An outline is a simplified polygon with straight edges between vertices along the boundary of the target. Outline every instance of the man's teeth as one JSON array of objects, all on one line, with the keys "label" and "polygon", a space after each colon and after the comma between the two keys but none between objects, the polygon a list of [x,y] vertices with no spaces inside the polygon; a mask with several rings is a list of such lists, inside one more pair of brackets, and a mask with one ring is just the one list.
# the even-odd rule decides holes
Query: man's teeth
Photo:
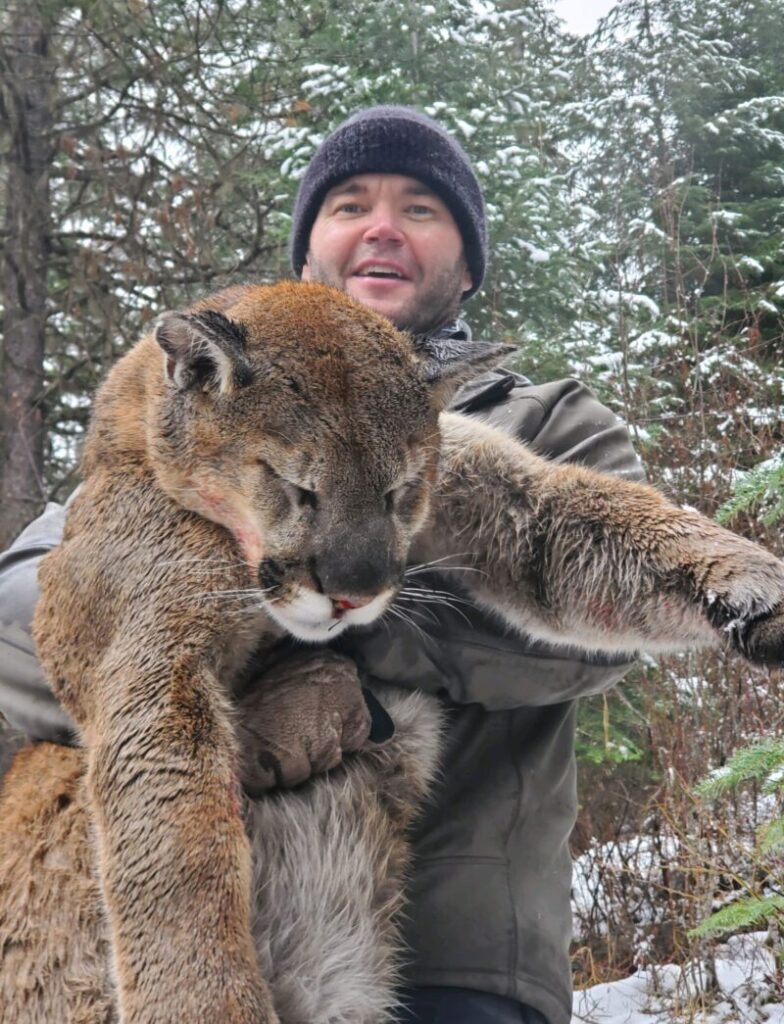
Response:
[{"label": "man's teeth", "polygon": [[390,277],[402,279],[403,275],[396,271],[385,267],[367,267],[361,272],[361,276],[367,276]]}]

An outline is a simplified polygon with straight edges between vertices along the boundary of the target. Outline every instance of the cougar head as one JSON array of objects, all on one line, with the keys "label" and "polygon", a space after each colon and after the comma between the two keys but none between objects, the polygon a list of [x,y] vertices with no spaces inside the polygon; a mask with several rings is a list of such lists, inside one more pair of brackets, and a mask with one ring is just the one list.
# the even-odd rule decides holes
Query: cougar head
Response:
[{"label": "cougar head", "polygon": [[335,290],[318,284],[287,283],[271,287],[252,286],[232,292],[230,304],[210,308],[209,301],[192,311],[163,314],[153,333],[163,353],[161,399],[147,431],[159,482],[178,503],[224,526],[233,534],[258,582],[264,609],[290,633],[304,640],[329,640],[349,626],[370,623],[387,608],[401,584],[411,541],[426,521],[438,466],[439,446],[438,416],[458,385],[508,349],[473,341],[449,347],[421,340],[418,345],[381,317]]}]

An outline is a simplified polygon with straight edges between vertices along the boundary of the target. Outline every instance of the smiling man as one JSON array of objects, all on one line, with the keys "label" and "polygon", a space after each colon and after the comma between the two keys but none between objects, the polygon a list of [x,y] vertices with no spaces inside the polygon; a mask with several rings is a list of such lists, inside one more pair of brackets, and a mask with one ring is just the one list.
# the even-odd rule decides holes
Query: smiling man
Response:
[{"label": "smiling man", "polygon": [[440,328],[456,318],[461,304],[481,287],[487,259],[487,225],[481,189],[462,147],[433,121],[407,107],[375,107],[356,114],[337,129],[315,154],[302,180],[295,206],[290,246],[293,270],[304,279],[332,284],[391,319],[399,327],[417,333]]},{"label": "smiling man", "polygon": [[[451,589],[448,569],[416,576],[433,588],[417,631],[396,619],[341,638],[341,650],[355,661],[363,676],[439,695],[445,712],[446,738],[441,780],[416,832],[407,921],[408,960],[405,977],[403,1024],[569,1024],[571,1013],[569,946],[571,934],[569,837],[576,813],[574,740],[577,697],[604,689],[620,678],[629,666],[554,649],[504,630],[495,619],[459,598],[459,611],[433,600]],[[292,220],[291,257],[295,276],[332,284],[411,332],[430,334],[446,347],[471,336],[459,308],[482,285],[487,257],[487,229],[482,193],[466,153],[437,123],[408,107],[377,107],[360,112],[340,126],[318,149],[302,179]],[[462,388],[453,408],[489,421],[556,461],[574,461],[637,479],[642,473],[624,426],[577,381],[567,380],[536,386],[507,370],[495,370]],[[42,679],[27,634],[37,594],[36,574],[38,559],[61,539],[66,510],[52,504],[0,559],[0,624],[7,627],[0,642],[0,709],[17,728],[36,738],[72,741],[71,724]],[[275,782],[294,785],[319,768],[334,767],[342,752],[324,759],[318,737],[333,734],[328,688],[315,688],[319,718],[274,702],[274,714],[262,717],[277,734]],[[367,733],[343,739],[343,751],[354,749]],[[254,733],[259,762],[272,750]]]},{"label": "smiling man", "polygon": [[369,174],[353,176],[327,192],[311,230],[308,259],[302,270],[302,278],[334,285],[406,329],[419,332],[455,317],[463,295],[472,292],[472,280],[465,261],[462,238],[448,207],[434,192],[413,178],[394,174]]}]

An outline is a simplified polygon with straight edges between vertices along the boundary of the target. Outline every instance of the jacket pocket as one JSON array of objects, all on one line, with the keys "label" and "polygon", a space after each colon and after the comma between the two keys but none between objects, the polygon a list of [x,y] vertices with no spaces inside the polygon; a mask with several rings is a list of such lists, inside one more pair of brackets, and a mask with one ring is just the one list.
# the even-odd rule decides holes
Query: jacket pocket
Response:
[{"label": "jacket pocket", "polygon": [[515,958],[515,926],[509,880],[508,863],[505,858],[484,857],[472,858],[455,856],[417,860],[407,916],[406,936],[416,977],[443,972],[509,972]]}]

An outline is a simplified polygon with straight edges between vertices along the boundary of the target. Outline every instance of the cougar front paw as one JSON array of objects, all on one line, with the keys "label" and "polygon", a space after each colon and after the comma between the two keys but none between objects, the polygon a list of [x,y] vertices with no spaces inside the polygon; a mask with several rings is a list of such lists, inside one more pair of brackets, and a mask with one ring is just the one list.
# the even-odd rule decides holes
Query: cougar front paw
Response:
[{"label": "cougar front paw", "polygon": [[733,642],[738,651],[750,660],[761,664],[776,665],[784,665],[784,606],[779,605],[773,612],[761,615],[744,623],[730,626]]},{"label": "cougar front paw", "polygon": [[734,573],[725,569],[726,577],[719,587],[709,589],[705,599],[706,614],[713,627],[727,639],[731,646],[751,661],[766,664],[784,664],[784,563],[757,548],[753,548],[742,572]]},{"label": "cougar front paw", "polygon": [[371,726],[371,717],[362,690],[356,667],[352,661],[329,650],[300,653],[277,665],[258,679],[251,690],[239,703],[237,732],[241,750],[241,780],[246,793],[254,797],[275,786],[290,787],[301,784],[312,776],[336,767],[345,753],[359,749],[367,741]]}]

